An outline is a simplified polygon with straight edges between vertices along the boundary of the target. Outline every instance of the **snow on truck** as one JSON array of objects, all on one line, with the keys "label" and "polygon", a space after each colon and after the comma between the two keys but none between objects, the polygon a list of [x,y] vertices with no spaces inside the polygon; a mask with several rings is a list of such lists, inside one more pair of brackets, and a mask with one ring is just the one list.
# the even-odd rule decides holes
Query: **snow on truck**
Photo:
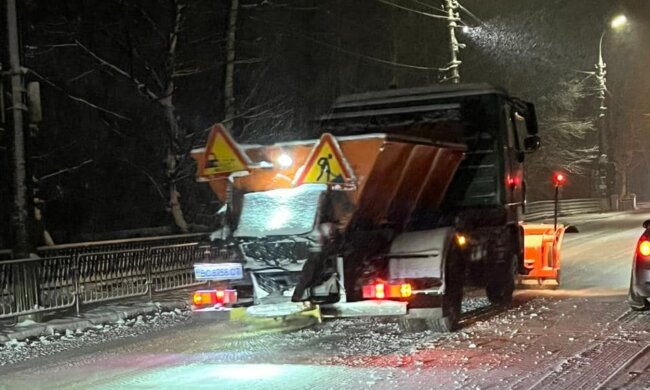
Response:
[{"label": "snow on truck", "polygon": [[318,122],[321,137],[317,139],[262,145],[237,145],[221,125],[214,126],[206,148],[194,150],[199,181],[207,181],[223,204],[224,226],[213,235],[223,249],[219,261],[195,264],[196,279],[218,281],[217,288],[197,291],[192,298],[196,312],[216,310],[235,301],[250,286],[250,315],[267,315],[305,310],[316,306],[334,315],[401,315],[404,325],[448,331],[457,326],[465,284],[483,285],[490,301],[499,305],[511,301],[516,275],[527,271],[524,260],[524,232],[519,220],[527,198],[523,167],[525,154],[539,148],[534,106],[487,84],[467,84],[374,92],[341,97]]}]

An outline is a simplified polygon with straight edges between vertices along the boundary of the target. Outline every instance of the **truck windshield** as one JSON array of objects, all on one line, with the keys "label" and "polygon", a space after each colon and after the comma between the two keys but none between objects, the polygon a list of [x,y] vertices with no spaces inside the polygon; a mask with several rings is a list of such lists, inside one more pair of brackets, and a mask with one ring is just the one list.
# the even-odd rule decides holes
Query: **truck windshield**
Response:
[{"label": "truck windshield", "polygon": [[307,234],[312,231],[315,225],[322,196],[327,189],[327,185],[313,184],[306,184],[295,188],[274,190],[262,192],[249,193],[244,195],[243,207],[235,237],[258,237]]}]

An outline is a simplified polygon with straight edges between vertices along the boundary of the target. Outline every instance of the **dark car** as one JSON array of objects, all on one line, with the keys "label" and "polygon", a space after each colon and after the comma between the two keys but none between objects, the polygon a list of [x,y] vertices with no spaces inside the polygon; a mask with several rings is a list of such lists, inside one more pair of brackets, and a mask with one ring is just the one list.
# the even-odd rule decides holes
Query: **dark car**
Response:
[{"label": "dark car", "polygon": [[650,303],[647,298],[650,298],[650,220],[646,220],[642,225],[646,229],[637,243],[633,262],[629,293],[628,296],[628,303],[633,310],[646,310],[650,309]]}]

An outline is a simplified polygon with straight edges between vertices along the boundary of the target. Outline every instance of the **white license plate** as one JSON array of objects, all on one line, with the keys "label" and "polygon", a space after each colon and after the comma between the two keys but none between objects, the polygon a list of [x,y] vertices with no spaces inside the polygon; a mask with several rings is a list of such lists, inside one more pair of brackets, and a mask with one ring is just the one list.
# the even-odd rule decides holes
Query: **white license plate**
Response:
[{"label": "white license plate", "polygon": [[203,263],[194,265],[194,271],[196,280],[211,280],[215,281],[222,280],[230,280],[243,279],[243,266],[239,263]]}]

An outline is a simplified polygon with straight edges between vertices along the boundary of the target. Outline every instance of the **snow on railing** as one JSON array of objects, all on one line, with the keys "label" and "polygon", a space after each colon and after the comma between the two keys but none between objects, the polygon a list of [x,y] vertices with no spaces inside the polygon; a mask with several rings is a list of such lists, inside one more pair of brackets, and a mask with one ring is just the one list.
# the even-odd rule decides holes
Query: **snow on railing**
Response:
[{"label": "snow on railing", "polygon": [[[607,199],[593,198],[587,198],[583,199],[574,199],[560,200],[559,205],[559,215],[562,216],[591,213],[605,212],[609,211],[609,204]],[[529,202],[526,207],[526,211],[523,218],[527,221],[553,217],[554,213],[554,200]]]},{"label": "snow on railing", "polygon": [[[19,316],[65,309],[74,307],[78,315],[82,305],[87,304],[155,294],[160,292],[200,285],[206,283],[196,281],[193,270],[194,261],[210,259],[219,252],[210,245],[195,238],[194,242],[174,243],[167,245],[159,245],[164,241],[159,238],[149,241],[149,245],[143,244],[143,240],[138,240],[139,247],[134,249],[109,249],[105,246],[87,246],[68,248],[73,250],[61,252],[54,250],[55,255],[37,258],[11,260],[0,262],[0,318],[11,318]],[[81,253],[81,248],[93,248],[86,253]],[[95,250],[102,247],[103,251]]]}]

